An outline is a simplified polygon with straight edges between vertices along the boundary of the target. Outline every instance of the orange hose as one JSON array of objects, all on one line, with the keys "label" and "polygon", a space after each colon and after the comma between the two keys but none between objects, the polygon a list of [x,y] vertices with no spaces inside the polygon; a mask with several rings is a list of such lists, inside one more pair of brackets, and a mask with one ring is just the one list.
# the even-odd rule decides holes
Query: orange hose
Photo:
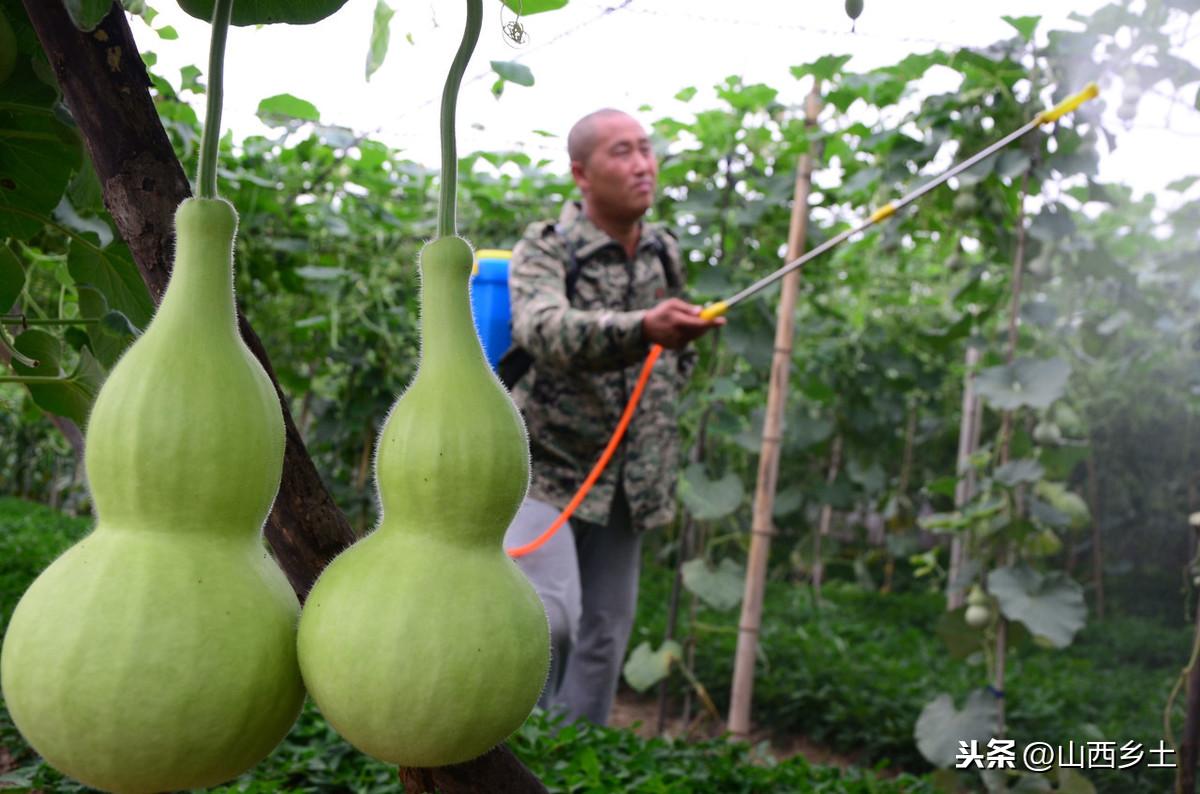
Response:
[{"label": "orange hose", "polygon": [[519,558],[536,550],[546,543],[566,522],[581,503],[609,462],[619,445],[635,411],[649,379],[653,366],[664,349],[658,344],[652,346],[641,371],[638,380],[614,432],[602,454],[576,494],[547,530],[531,542],[506,551],[511,558]]}]

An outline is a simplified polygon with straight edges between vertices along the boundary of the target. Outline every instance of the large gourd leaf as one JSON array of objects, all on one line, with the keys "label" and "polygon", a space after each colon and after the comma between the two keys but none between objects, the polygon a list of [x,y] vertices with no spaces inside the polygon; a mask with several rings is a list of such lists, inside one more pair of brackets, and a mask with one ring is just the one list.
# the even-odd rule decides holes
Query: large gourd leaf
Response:
[{"label": "large gourd leaf", "polygon": [[135,327],[141,329],[146,327],[153,313],[154,304],[133,262],[131,254],[124,243],[114,243],[104,248],[99,247],[95,236],[88,232],[71,241],[68,253],[68,271],[77,285],[93,287],[104,296],[106,303],[104,310],[99,316],[111,309],[123,313]]},{"label": "large gourd leaf", "polygon": [[680,495],[685,505],[695,518],[702,520],[714,520],[727,516],[739,508],[743,500],[744,492],[740,478],[733,472],[728,472],[718,480],[710,480],[705,472],[703,464],[693,463],[684,470],[679,486]]},{"label": "large gourd leaf", "polygon": [[[346,0],[236,0],[232,12],[232,25],[243,26],[275,23],[306,24],[317,22],[333,14],[343,6]],[[214,0],[178,0],[180,7],[191,16],[210,22],[213,15]]]},{"label": "large gourd leaf", "polygon": [[0,109],[0,239],[7,237],[26,239],[41,231],[47,217],[59,203],[73,172],[79,166],[81,150],[77,133],[57,119],[52,109],[56,100],[54,91],[39,80],[24,57],[17,60],[13,74],[5,84],[5,104]]},{"label": "large gourd leaf", "polygon": [[687,589],[713,608],[727,610],[737,606],[741,600],[744,584],[744,569],[730,558],[724,558],[716,567],[710,566],[704,558],[695,558],[683,564],[682,569],[683,582]]},{"label": "large gourd leaf", "polygon": [[1060,572],[1043,574],[1027,566],[1017,565],[997,569],[990,572],[987,579],[987,589],[998,601],[1001,611],[1006,618],[1024,624],[1035,637],[1056,648],[1063,648],[1070,645],[1076,633],[1083,628],[1086,617],[1086,605],[1079,584]]},{"label": "large gourd leaf", "polygon": [[625,680],[635,691],[642,692],[665,678],[669,672],[671,662],[682,659],[682,649],[678,642],[668,639],[657,651],[652,650],[649,642],[641,642],[630,655],[623,669]]},{"label": "large gourd leaf", "polygon": [[37,329],[30,329],[16,338],[14,345],[19,352],[38,363],[37,367],[28,367],[14,360],[11,366],[18,375],[63,379],[57,382],[29,384],[28,388],[33,401],[46,412],[71,419],[81,428],[85,425],[91,406],[104,378],[104,371],[87,349],[81,350],[79,362],[72,373],[64,376],[60,365],[61,345],[55,337]]},{"label": "large gourd leaf", "polygon": [[1021,407],[1041,409],[1047,408],[1064,393],[1071,370],[1069,363],[1059,358],[1044,360],[1020,358],[1011,365],[1002,365],[982,370],[976,377],[976,387],[979,395],[992,407],[998,410],[1014,410]]},{"label": "large gourd leaf", "polygon": [[995,480],[1008,487],[1014,487],[1023,483],[1035,483],[1041,480],[1045,473],[1043,467],[1036,459],[1023,458],[1000,465],[996,468],[993,474]]},{"label": "large gourd leaf", "polygon": [[961,742],[975,741],[986,743],[994,734],[998,718],[997,702],[993,696],[982,690],[975,690],[970,693],[962,710],[957,709],[951,696],[944,692],[924,707],[916,723],[914,734],[919,751],[932,763],[941,768],[954,766]]}]

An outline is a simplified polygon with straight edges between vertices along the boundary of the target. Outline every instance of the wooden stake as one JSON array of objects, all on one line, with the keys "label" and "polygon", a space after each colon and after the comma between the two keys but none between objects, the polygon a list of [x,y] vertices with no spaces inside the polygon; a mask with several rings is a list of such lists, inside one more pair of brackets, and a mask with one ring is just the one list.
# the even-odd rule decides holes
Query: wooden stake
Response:
[{"label": "wooden stake", "polygon": [[[956,484],[954,501],[956,509],[964,507],[974,495],[975,485],[975,474],[969,460],[977,449],[979,436],[978,428],[981,417],[981,404],[975,390],[974,368],[980,360],[980,349],[970,345],[966,349],[965,370],[957,462],[958,479]],[[964,605],[965,590],[957,583],[968,560],[966,545],[962,533],[954,535],[951,545],[947,590],[947,610],[952,611]]]},{"label": "wooden stake", "polygon": [[[734,739],[745,739],[750,731],[752,694],[770,541],[774,528],[772,519],[794,329],[795,302],[800,273],[796,271],[785,276],[782,281],[774,349],[753,511],[750,549],[735,658],[728,727]],[[814,160],[809,152],[801,157],[797,173],[786,260],[795,260],[805,249],[808,219],[808,204]],[[807,101],[805,127],[815,127],[820,108],[820,81],[815,79]]]}]

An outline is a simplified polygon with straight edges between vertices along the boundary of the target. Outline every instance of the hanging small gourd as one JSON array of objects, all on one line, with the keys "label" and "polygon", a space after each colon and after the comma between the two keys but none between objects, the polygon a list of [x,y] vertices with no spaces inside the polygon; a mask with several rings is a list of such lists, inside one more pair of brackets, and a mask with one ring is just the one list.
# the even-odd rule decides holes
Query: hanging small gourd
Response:
[{"label": "hanging small gourd", "polygon": [[201,164],[200,195],[182,202],[176,213],[176,254],[169,284],[150,326],[117,363],[97,397],[87,427],[85,464],[98,519],[95,530],[53,562],[33,583],[17,605],[4,640],[0,669],[6,706],[23,737],[56,769],[94,788],[126,794],[144,794],[212,786],[236,777],[266,756],[287,733],[299,713],[304,694],[295,651],[296,595],[262,543],[261,530],[280,482],[285,441],[281,409],[272,382],[238,336],[233,290],[233,244],[238,220],[233,206],[216,196],[215,159],[219,125],[219,77],[213,77]]},{"label": "hanging small gourd", "polygon": [[468,285],[473,263],[473,250],[454,230],[455,183],[454,104],[462,74],[478,36],[482,13],[481,0],[468,0],[467,32],[450,72],[442,108],[443,153],[439,235],[421,252],[421,356],[416,377],[391,410],[377,444],[376,472],[383,517],[375,531],[336,558],[324,571],[307,597],[299,627],[299,659],[306,686],[325,718],[353,745],[376,758],[408,767],[431,767],[467,761],[503,741],[529,714],[545,683],[549,661],[549,631],[544,609],[533,588],[502,548],[503,535],[527,490],[530,468],[527,436],[521,416],[486,362],[472,319]]}]

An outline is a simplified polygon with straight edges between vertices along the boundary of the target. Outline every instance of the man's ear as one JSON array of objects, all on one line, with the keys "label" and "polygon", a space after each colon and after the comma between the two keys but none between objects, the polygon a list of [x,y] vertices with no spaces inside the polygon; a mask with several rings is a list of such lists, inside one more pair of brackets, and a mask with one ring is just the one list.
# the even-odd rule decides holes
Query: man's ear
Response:
[{"label": "man's ear", "polygon": [[590,186],[590,181],[586,175],[584,164],[579,161],[571,161],[571,174],[577,186],[581,192],[586,192]]}]

